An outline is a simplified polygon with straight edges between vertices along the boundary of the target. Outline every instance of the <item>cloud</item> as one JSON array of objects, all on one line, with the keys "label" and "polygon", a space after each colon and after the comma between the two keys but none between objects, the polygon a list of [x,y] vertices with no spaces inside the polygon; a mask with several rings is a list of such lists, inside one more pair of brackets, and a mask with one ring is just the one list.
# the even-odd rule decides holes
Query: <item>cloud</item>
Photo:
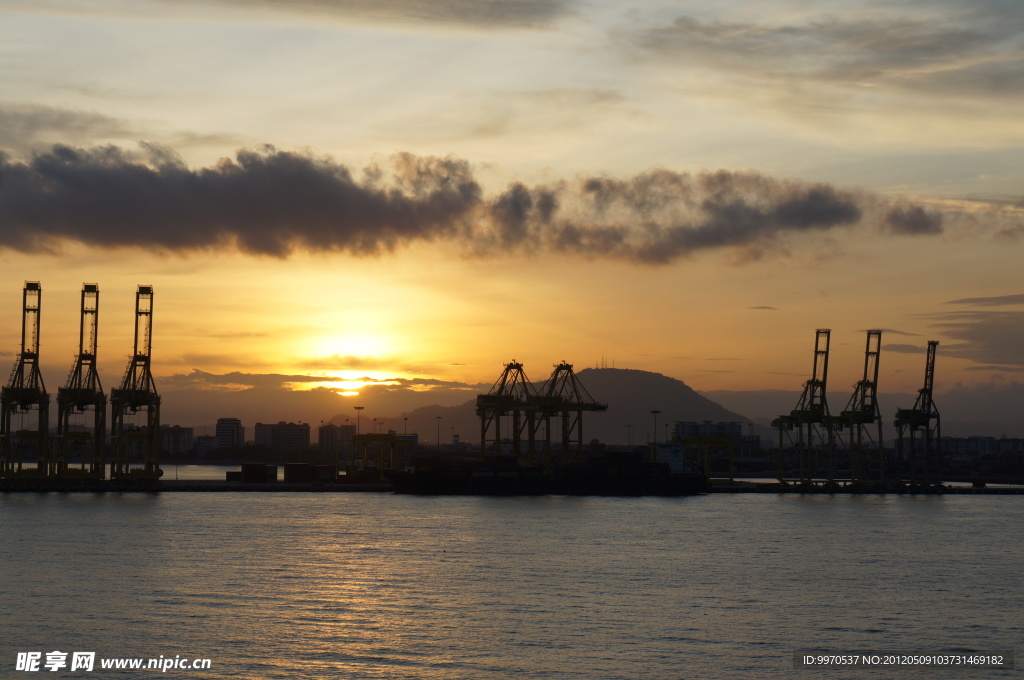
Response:
[{"label": "cloud", "polygon": [[7,149],[21,154],[28,153],[38,146],[48,146],[56,141],[83,143],[105,138],[115,137],[119,138],[136,136],[131,127],[123,121],[96,113],[36,105],[0,102],[0,149]]},{"label": "cloud", "polygon": [[368,383],[358,389],[359,398],[342,396],[337,389],[320,384],[336,380],[320,376],[232,372],[221,374],[193,370],[188,373],[157,378],[159,390],[164,397],[163,419],[169,423],[202,424],[220,416],[240,417],[246,423],[258,422],[299,421],[314,423],[332,418],[342,423],[347,415],[355,423],[356,413],[351,407],[358,405],[366,407],[361,413],[363,424],[369,423],[373,417],[396,414],[435,404],[450,406],[466,403],[477,393],[486,392],[490,385],[422,378],[361,378],[351,381]]},{"label": "cloud", "polygon": [[155,0],[131,4],[118,10],[99,3],[94,7],[64,0],[42,0],[37,3],[18,2],[25,11],[64,11],[72,13],[94,12],[108,14],[119,11],[125,16],[150,18],[171,12],[178,14],[195,10],[227,9],[236,15],[251,16],[255,21],[264,12],[307,17],[319,20],[360,20],[364,21],[415,24],[435,24],[482,28],[521,28],[547,25],[570,11],[575,3],[570,0],[304,0],[300,1],[270,0]]},{"label": "cloud", "polygon": [[998,365],[1011,367],[1024,366],[1024,355],[1020,352],[1024,343],[1024,312],[1006,311],[966,311],[931,315],[930,327],[935,328],[944,335],[961,342],[953,344],[943,344],[939,349],[940,356],[946,355],[970,360],[979,364]]},{"label": "cloud", "polygon": [[1024,226],[1019,225],[1017,226],[1009,226],[999,231],[995,234],[995,238],[998,240],[1010,243],[1017,243],[1024,235]]},{"label": "cloud", "polygon": [[953,94],[1003,99],[1020,98],[1024,90],[1024,13],[1018,7],[1006,6],[1000,14],[950,8],[939,14],[922,12],[920,7],[895,4],[885,12],[862,12],[851,6],[840,16],[820,14],[785,23],[764,23],[722,20],[703,20],[690,16],[680,16],[668,23],[638,31],[632,38],[635,44],[662,57],[735,75],[790,82],[797,85],[811,81],[832,85],[867,86],[942,95]]},{"label": "cloud", "polygon": [[161,377],[159,381],[160,390],[175,391],[190,389],[285,389],[288,383],[317,383],[326,380],[321,376],[273,374],[258,374],[238,372],[219,374],[193,369],[190,373]]},{"label": "cloud", "polygon": [[492,386],[488,383],[469,383],[428,378],[393,378],[375,382],[385,382],[391,385],[406,389],[428,389],[445,388],[457,390],[464,390],[476,392],[487,391]]},{"label": "cloud", "polygon": [[987,372],[1010,373],[1019,373],[1024,372],[1024,366],[1013,367],[1002,365],[979,365],[977,366],[969,366],[964,370],[975,372]]},{"label": "cloud", "polygon": [[217,374],[193,368],[189,373],[172,375],[159,378],[161,388],[170,391],[177,391],[185,389],[219,389],[228,388],[232,390],[248,389],[292,391],[294,385],[305,383],[313,385],[343,380],[347,382],[362,382],[372,386],[389,390],[404,389],[420,390],[442,388],[461,390],[487,390],[491,385],[483,383],[469,383],[431,378],[404,378],[396,377],[372,378],[367,376],[356,378],[339,378],[321,375],[232,372]]},{"label": "cloud", "polygon": [[898,205],[891,208],[888,212],[885,219],[887,225],[892,233],[904,235],[938,234],[943,232],[943,216],[939,213],[926,210],[920,206],[906,206]]},{"label": "cloud", "polygon": [[965,298],[949,301],[945,304],[958,305],[981,306],[998,306],[1024,304],[1024,294],[1014,294],[1001,296],[987,297]]},{"label": "cloud", "polygon": [[[901,331],[893,329],[887,328],[879,329],[886,335],[892,334],[906,336],[919,336],[920,334],[916,333]],[[861,332],[865,332],[868,330],[863,328]]]},{"label": "cloud", "polygon": [[915,345],[893,343],[895,344],[886,344],[881,347],[882,351],[909,354],[925,354],[927,350],[926,347]]},{"label": "cloud", "polygon": [[[563,0],[307,0],[301,3],[285,2],[278,0],[215,0],[225,5],[244,9],[255,8],[267,8],[284,11],[309,13],[342,18],[348,17],[448,24],[482,27],[528,27],[545,25],[566,13],[573,3]],[[201,0],[163,0],[191,4]]]},{"label": "cloud", "polygon": [[607,256],[650,264],[666,264],[702,251],[730,247],[748,247],[754,251],[771,246],[777,237],[792,232],[825,231],[858,223],[863,213],[857,195],[826,185],[782,181],[756,173],[722,171],[693,174],[654,170],[624,180],[604,177],[585,178],[572,186],[527,188],[516,183],[487,207],[493,231],[476,242],[486,250],[509,248],[530,251],[538,250],[586,256]]},{"label": "cloud", "polygon": [[300,367],[321,370],[343,370],[376,369],[394,366],[395,362],[393,359],[368,356],[339,355],[335,354],[327,357],[321,357],[305,360],[298,364]]},{"label": "cloud", "polygon": [[[242,7],[269,7],[275,9],[288,9],[297,6],[302,11],[310,11],[331,15],[389,19],[422,22],[443,23],[477,26],[503,26],[520,27],[546,24],[565,13],[570,4],[564,0],[308,0],[302,3],[281,2],[277,0],[217,0],[225,4]],[[192,3],[198,0],[184,0]]]},{"label": "cloud", "polygon": [[443,112],[443,134],[453,139],[490,139],[519,135],[533,140],[543,134],[576,135],[605,121],[613,121],[617,124],[644,116],[633,101],[618,91],[605,88],[561,87],[529,90],[494,91],[488,90],[461,98],[456,107]]},{"label": "cloud", "polygon": [[[735,248],[757,257],[779,245],[785,237],[855,226],[887,205],[880,197],[817,183],[783,180],[752,172],[678,173],[658,168],[629,178],[589,177],[531,187],[515,182],[495,196],[486,197],[466,160],[397,154],[385,165],[375,165],[358,172],[323,156],[264,148],[240,151],[211,167],[189,169],[172,150],[144,143],[136,153],[111,146],[84,149],[61,144],[21,162],[0,151],[0,247],[29,252],[56,251],[65,240],[102,248],[143,248],[169,254],[218,249],[283,258],[297,250],[375,256],[417,243],[440,241],[459,242],[471,256],[541,252],[616,259],[646,264],[666,264],[709,250]],[[902,202],[899,207],[907,216],[904,233],[935,235],[934,229],[916,227],[918,206]]]},{"label": "cloud", "polygon": [[[161,365],[188,366],[202,365],[235,366],[251,369],[255,366],[252,361],[244,359],[237,354],[229,353],[185,353],[161,358]],[[211,338],[220,336],[210,335]]]},{"label": "cloud", "polygon": [[144,146],[145,160],[112,146],[87,149],[56,145],[50,152],[35,155],[29,163],[18,163],[0,154],[0,244],[25,251],[48,249],[54,240],[69,239],[100,247],[134,246],[175,252],[231,246],[243,252],[284,257],[298,246],[311,250],[342,250],[359,255],[379,254],[409,241],[454,236],[479,201],[480,190],[464,161],[399,155],[394,161],[391,186],[376,186],[376,174],[359,183],[345,167],[326,160],[267,148],[260,151],[240,151],[234,160],[224,159],[215,167],[191,171],[169,150],[153,146]]}]

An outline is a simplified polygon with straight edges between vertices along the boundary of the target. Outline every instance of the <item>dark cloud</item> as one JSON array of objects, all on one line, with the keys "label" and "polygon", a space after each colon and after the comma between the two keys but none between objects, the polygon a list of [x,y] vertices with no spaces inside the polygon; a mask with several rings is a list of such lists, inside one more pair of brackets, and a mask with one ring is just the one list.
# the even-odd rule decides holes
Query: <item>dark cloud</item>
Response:
[{"label": "dark cloud", "polygon": [[885,220],[887,227],[892,233],[904,235],[930,235],[943,233],[943,217],[940,213],[927,211],[920,206],[907,206],[899,205],[891,208],[886,215]]},{"label": "dark cloud", "polygon": [[886,344],[881,347],[882,351],[907,354],[926,354],[926,347],[922,346],[906,344]]},{"label": "dark cloud", "polygon": [[1012,367],[1011,366],[999,365],[980,365],[976,366],[969,366],[964,370],[975,372],[987,372],[1010,373],[1019,373],[1024,372],[1024,366]]},{"label": "dark cloud", "polygon": [[171,251],[233,246],[246,253],[285,256],[297,247],[370,256],[411,241],[454,237],[480,199],[480,190],[464,161],[398,155],[394,160],[390,186],[377,186],[374,177],[359,183],[345,167],[323,159],[266,148],[260,151],[240,151],[234,160],[224,159],[215,167],[189,171],[170,151],[148,146],[145,162],[113,146],[89,149],[55,146],[50,152],[35,155],[29,163],[16,163],[0,153],[0,244],[27,251],[43,249],[56,239],[70,239],[97,246],[139,246]]},{"label": "dark cloud", "polygon": [[314,383],[323,382],[326,378],[307,375],[259,374],[240,372],[233,372],[222,374],[214,374],[194,368],[190,373],[173,375],[160,378],[160,386],[162,390],[175,391],[186,389],[284,389],[287,383]]},{"label": "dark cloud", "polygon": [[995,369],[1001,372],[1005,371],[1010,376],[998,375],[990,380],[982,382],[973,381],[970,385],[956,383],[951,386],[944,383],[941,365],[936,368],[937,403],[943,416],[942,431],[944,435],[965,436],[984,434],[999,435],[1004,432],[1009,436],[1024,436],[1020,414],[1020,404],[1024,402],[1024,384],[1015,380],[1017,370]]},{"label": "dark cloud", "polygon": [[764,305],[754,306],[748,307],[748,309],[755,310],[765,310],[774,311],[778,309],[777,307]]},{"label": "dark cloud", "polygon": [[[267,148],[241,151],[209,168],[190,169],[169,149],[144,144],[138,153],[110,146],[85,149],[60,145],[22,162],[0,152],[0,246],[27,252],[56,250],[64,239],[98,247],[137,247],[167,253],[235,249],[244,253],[284,257],[297,250],[373,256],[419,242],[457,241],[473,254],[550,252],[663,265],[708,249],[739,248],[759,252],[777,245],[786,235],[828,231],[861,223],[867,210],[876,210],[882,199],[821,184],[786,181],[751,172],[678,173],[657,169],[625,179],[598,177],[531,187],[516,182],[493,198],[486,198],[466,160],[397,154],[387,163],[356,172],[327,158]],[[916,225],[918,206],[900,205],[909,225]],[[916,233],[938,233],[919,227]]]},{"label": "dark cloud", "polygon": [[998,241],[1010,243],[1015,243],[1021,240],[1022,236],[1024,236],[1024,225],[1019,225],[1015,226],[1009,226],[999,230],[994,234],[994,238]]},{"label": "dark cloud", "polygon": [[[888,328],[882,329],[877,329],[882,331],[886,335],[892,334],[906,336],[919,336],[920,334],[916,333],[906,332]],[[867,332],[867,329],[862,329],[861,332]]]},{"label": "dark cloud", "polygon": [[970,360],[980,364],[1012,366],[1024,366],[1024,353],[1021,349],[1024,345],[1024,312],[1004,311],[967,311],[932,315],[930,327],[937,329],[941,334],[960,342],[954,343],[944,343],[940,348],[940,354]]},{"label": "dark cloud", "polygon": [[665,25],[646,29],[633,37],[634,42],[652,52],[716,70],[798,83],[813,80],[835,84],[870,85],[943,94],[952,93],[1019,98],[1024,89],[1024,13],[1017,7],[998,14],[973,11],[971,6],[949,7],[941,15],[895,4],[886,15],[867,16],[850,11],[844,16],[823,15],[800,23],[778,24],[701,20],[684,15]]},{"label": "dark cloud", "polygon": [[1024,304],[1024,294],[1014,294],[1001,296],[987,297],[965,298],[949,301],[945,304],[957,305],[980,306],[998,306]]},{"label": "dark cloud", "polygon": [[630,259],[651,263],[667,263],[703,250],[725,247],[762,245],[787,232],[822,231],[858,223],[863,215],[858,196],[826,185],[788,182],[753,173],[721,171],[694,174],[655,170],[628,179],[592,178],[581,182],[582,197],[589,211],[583,224],[555,222],[542,233],[552,250],[584,254],[629,254]]}]

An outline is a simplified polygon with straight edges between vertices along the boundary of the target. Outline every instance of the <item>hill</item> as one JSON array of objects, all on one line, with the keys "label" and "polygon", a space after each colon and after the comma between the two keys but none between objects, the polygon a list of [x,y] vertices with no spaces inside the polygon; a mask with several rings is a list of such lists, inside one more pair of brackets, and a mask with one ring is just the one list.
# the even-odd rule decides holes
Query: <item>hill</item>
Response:
[{"label": "hill", "polygon": [[[596,401],[609,404],[608,411],[584,414],[584,440],[596,439],[609,444],[643,443],[652,436],[655,418],[650,412],[657,409],[658,440],[665,440],[666,428],[677,421],[727,421],[748,423],[749,419],[726,408],[699,394],[682,381],[656,373],[632,369],[604,368],[589,368],[576,373],[579,381]],[[475,399],[453,407],[431,406],[416,409],[396,417],[384,418],[384,427],[400,432],[419,432],[421,442],[432,444],[440,438],[443,443],[449,443],[454,434],[464,441],[478,442],[480,438],[480,420],[475,414]]]},{"label": "hill", "polygon": [[665,426],[680,421],[742,422],[745,426],[750,420],[701,395],[680,380],[657,373],[633,369],[602,368],[581,370],[577,375],[581,382],[596,400],[610,405],[608,411],[585,419],[585,439],[597,438],[608,443],[625,443],[627,438],[627,425],[632,425],[632,443],[647,441],[655,423],[651,410],[657,410],[658,440],[665,440]]}]

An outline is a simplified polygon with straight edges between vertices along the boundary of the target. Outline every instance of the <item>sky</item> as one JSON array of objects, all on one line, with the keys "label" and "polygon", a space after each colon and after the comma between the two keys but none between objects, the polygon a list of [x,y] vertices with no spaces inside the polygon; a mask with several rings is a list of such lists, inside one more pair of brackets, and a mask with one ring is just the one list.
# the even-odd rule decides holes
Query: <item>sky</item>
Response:
[{"label": "sky", "polygon": [[800,390],[811,372],[816,328],[832,329],[830,380],[840,402],[863,371],[866,329],[883,329],[880,390],[913,394],[922,382],[926,342],[940,341],[935,390],[1024,396],[1024,284],[1019,273],[1024,234],[1024,6],[1016,0],[781,1],[423,0],[91,0],[0,0],[0,359],[14,361],[20,342],[21,290],[26,280],[42,283],[41,364],[51,394],[65,379],[77,350],[79,292],[84,282],[100,284],[99,365],[105,388],[116,387],[131,352],[135,287],[153,285],[153,371],[164,398],[163,420],[188,425],[239,415],[248,421],[325,420],[362,402],[383,416],[430,403],[454,405],[490,388],[507,362],[517,360],[539,382],[560,362],[658,371],[706,392]]}]

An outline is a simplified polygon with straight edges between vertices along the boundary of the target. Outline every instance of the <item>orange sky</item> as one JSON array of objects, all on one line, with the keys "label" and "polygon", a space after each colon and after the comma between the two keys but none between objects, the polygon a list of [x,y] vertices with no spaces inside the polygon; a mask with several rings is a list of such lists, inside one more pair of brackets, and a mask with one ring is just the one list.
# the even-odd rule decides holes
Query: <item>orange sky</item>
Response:
[{"label": "orange sky", "polygon": [[[321,0],[290,10],[267,2],[46,2],[5,2],[0,13],[0,320],[0,357],[13,361],[19,338],[21,288],[26,279],[43,283],[42,365],[51,393],[62,383],[74,357],[81,283],[100,284],[100,368],[107,390],[118,381],[130,350],[135,285],[154,285],[154,370],[159,381],[205,389],[237,372],[236,389],[270,375],[298,390],[324,383],[340,392],[358,392],[358,378],[404,379],[411,388],[489,385],[512,358],[541,380],[557,362],[639,368],[677,377],[698,390],[798,390],[809,374],[815,328],[833,329],[832,384],[843,391],[861,377],[865,329],[884,329],[881,389],[913,393],[920,384],[926,341],[940,340],[940,390],[958,384],[1014,384],[1024,365],[1024,303],[1018,271],[1024,223],[1021,101],[1024,46],[1009,26],[1024,17],[1016,3],[821,2],[717,3],[494,2],[470,11],[461,3],[361,3]],[[287,186],[283,166],[300,167],[296,186]]]}]

